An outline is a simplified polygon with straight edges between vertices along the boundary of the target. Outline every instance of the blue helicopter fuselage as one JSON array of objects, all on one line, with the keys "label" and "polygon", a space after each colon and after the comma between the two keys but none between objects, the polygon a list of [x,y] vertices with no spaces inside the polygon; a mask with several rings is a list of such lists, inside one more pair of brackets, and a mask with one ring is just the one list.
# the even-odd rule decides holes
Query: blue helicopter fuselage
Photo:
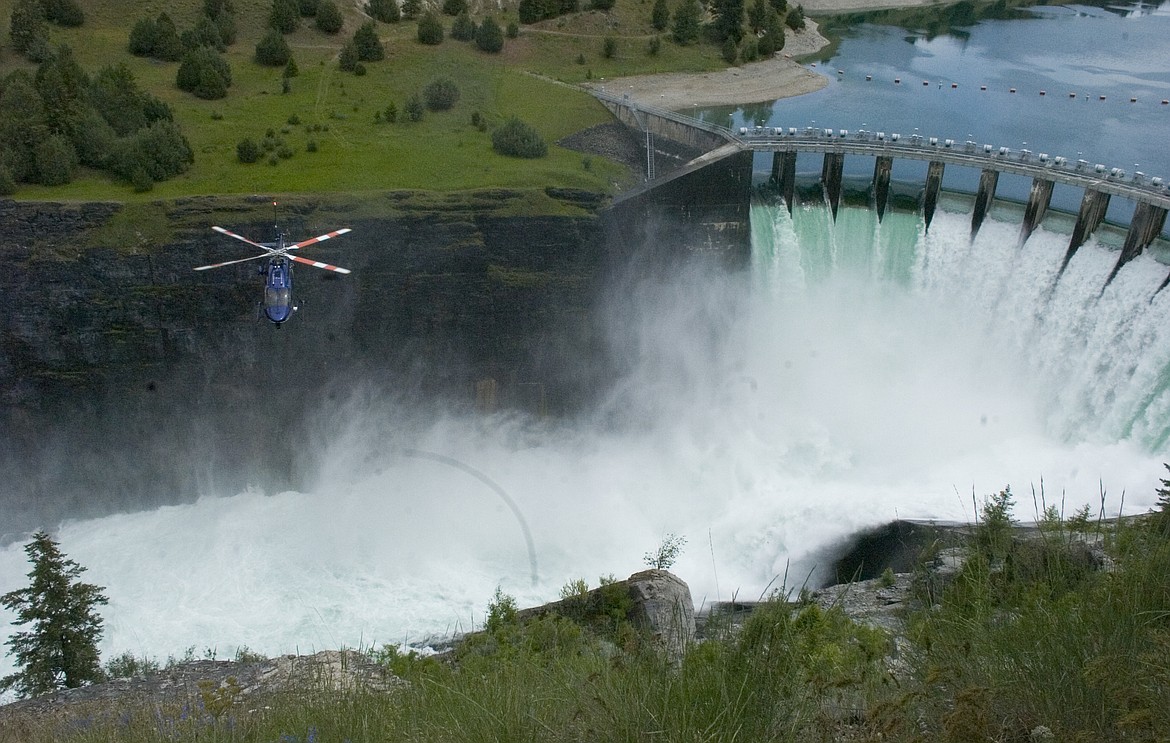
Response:
[{"label": "blue helicopter fuselage", "polygon": [[267,265],[263,305],[264,314],[270,321],[278,325],[289,319],[294,308],[292,304],[292,262],[283,256],[270,259]]}]

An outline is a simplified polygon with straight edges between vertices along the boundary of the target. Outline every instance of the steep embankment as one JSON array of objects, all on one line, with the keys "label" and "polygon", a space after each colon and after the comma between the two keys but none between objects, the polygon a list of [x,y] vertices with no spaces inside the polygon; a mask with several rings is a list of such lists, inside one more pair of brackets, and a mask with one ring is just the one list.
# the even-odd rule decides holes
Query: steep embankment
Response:
[{"label": "steep embankment", "polygon": [[396,394],[432,395],[466,405],[566,406],[590,387],[588,365],[580,359],[592,339],[589,312],[605,256],[594,193],[495,190],[452,194],[397,192],[362,197],[308,196],[282,201],[275,216],[295,240],[349,225],[353,233],[303,252],[353,270],[348,277],[298,266],[295,287],[302,309],[281,329],[256,319],[262,284],[254,261],[198,274],[191,267],[248,256],[248,247],[210,231],[213,223],[262,241],[272,237],[273,206],[267,198],[195,198],[143,205],[0,202],[0,257],[8,269],[0,275],[0,411],[9,478],[0,495],[6,534],[67,514],[78,516],[136,506],[167,493],[166,499],[190,498],[211,482],[225,486],[296,484],[312,412],[362,382]]}]

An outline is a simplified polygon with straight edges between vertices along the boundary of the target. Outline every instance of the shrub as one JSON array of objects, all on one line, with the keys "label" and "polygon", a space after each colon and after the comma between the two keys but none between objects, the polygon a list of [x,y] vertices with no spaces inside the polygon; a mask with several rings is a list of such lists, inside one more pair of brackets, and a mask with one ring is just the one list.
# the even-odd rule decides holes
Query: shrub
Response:
[{"label": "shrub", "polygon": [[282,33],[291,33],[297,30],[300,24],[300,11],[298,0],[274,0],[268,18],[268,27]]},{"label": "shrub", "polygon": [[202,47],[186,54],[178,69],[176,76],[176,85],[182,90],[193,93],[198,97],[206,99],[215,99],[225,97],[227,88],[231,85],[231,75],[230,68],[226,60],[209,47]]},{"label": "shrub", "polygon": [[675,12],[672,33],[675,42],[681,45],[688,45],[698,40],[700,32],[700,20],[704,11],[698,0],[681,0],[679,5]]},{"label": "shrub", "polygon": [[384,112],[384,120],[388,123],[395,123],[397,120],[397,107],[394,102],[390,102],[387,106]]},{"label": "shrub", "polygon": [[490,53],[497,53],[502,50],[504,44],[504,40],[502,31],[495,19],[489,16],[481,23],[480,27],[476,30],[475,37],[476,46],[482,51]]},{"label": "shrub", "polygon": [[6,643],[21,670],[0,680],[0,690],[14,689],[21,698],[63,688],[75,688],[102,678],[97,646],[103,634],[102,620],[95,607],[108,603],[102,588],[79,580],[85,568],[68,559],[46,532],[40,531],[24,549],[34,569],[28,574],[31,582],[28,587],[12,591],[0,597],[0,605],[16,613],[15,625],[31,625],[31,629],[14,633]]},{"label": "shrub", "polygon": [[603,42],[602,54],[604,58],[611,59],[616,53],[617,47],[617,43],[615,38],[611,36],[606,36]]},{"label": "shrub", "polygon": [[9,196],[16,192],[16,184],[8,167],[4,164],[0,164],[0,196]]},{"label": "shrub", "polygon": [[447,15],[451,16],[455,16],[468,11],[468,5],[467,0],[443,0],[442,7],[442,12]]},{"label": "shrub", "polygon": [[404,109],[408,119],[413,122],[417,122],[422,120],[425,111],[422,101],[418,95],[414,93],[406,102]]},{"label": "shrub", "polygon": [[377,20],[386,23],[397,23],[401,18],[401,12],[396,0],[369,0],[366,5],[366,12],[372,17]]},{"label": "shrub", "polygon": [[728,36],[723,42],[721,46],[721,55],[725,62],[729,64],[734,64],[738,61],[739,55],[738,45],[734,37]]},{"label": "shrub", "polygon": [[493,150],[503,155],[526,158],[538,158],[547,155],[547,145],[533,127],[514,117],[503,125],[495,130],[492,135]]},{"label": "shrub", "polygon": [[290,56],[282,75],[285,78],[291,78],[299,75],[299,70],[294,58]]},{"label": "shrub", "polygon": [[469,12],[465,10],[457,16],[452,24],[450,32],[451,38],[460,41],[471,41],[476,36],[476,25],[471,19]]},{"label": "shrub", "polygon": [[805,29],[804,10],[802,5],[797,5],[797,7],[788,12],[785,19],[785,24],[795,32]]},{"label": "shrub", "polygon": [[357,50],[359,62],[381,61],[385,56],[385,50],[377,35],[374,21],[367,21],[360,26],[354,35],[353,40]]},{"label": "shrub", "polygon": [[427,84],[423,90],[423,96],[427,108],[433,111],[447,110],[453,107],[459,98],[460,92],[455,83],[449,78],[438,78]]},{"label": "shrub", "polygon": [[401,13],[405,19],[412,20],[418,17],[422,11],[422,0],[402,0]]},{"label": "shrub", "polygon": [[212,19],[206,16],[202,16],[191,30],[183,34],[183,41],[185,49],[189,50],[202,46],[210,46],[222,53],[226,47],[219,27]]},{"label": "shrub", "polygon": [[319,8],[319,0],[298,0],[298,8],[299,12],[302,17],[311,17],[316,16]]},{"label": "shrub", "polygon": [[[131,29],[129,36],[128,51],[133,55],[147,57],[152,56],[158,34],[157,26],[154,20],[149,18],[142,18],[135,22]],[[13,41],[15,47],[16,41],[15,37]]]},{"label": "shrub", "polygon": [[418,42],[429,45],[439,45],[443,40],[443,27],[437,16],[432,11],[427,11],[419,20],[417,32]]},{"label": "shrub", "polygon": [[315,21],[316,28],[324,33],[335,34],[339,32],[343,26],[344,20],[342,14],[334,0],[320,0],[317,9]]},{"label": "shrub", "polygon": [[18,53],[28,57],[30,51],[35,52],[40,47],[48,48],[48,32],[43,9],[38,0],[19,0],[13,8],[10,19],[10,36],[13,48]]},{"label": "shrub", "polygon": [[259,64],[267,66],[278,66],[287,65],[291,58],[291,50],[281,33],[275,30],[270,29],[255,47],[255,61]]},{"label": "shrub", "polygon": [[45,18],[49,21],[65,27],[77,27],[84,24],[84,14],[82,8],[73,0],[41,0],[44,10]]},{"label": "shrub", "polygon": [[77,165],[77,157],[72,144],[63,136],[59,134],[54,134],[38,142],[34,151],[34,160],[38,183],[49,186],[62,185],[72,181],[74,171]]},{"label": "shrub", "polygon": [[261,148],[250,138],[245,138],[238,143],[236,148],[238,161],[242,163],[249,164],[257,162],[261,155]]},{"label": "shrub", "polygon": [[306,145],[306,152],[313,153],[318,152],[318,145],[316,140],[310,138]]},{"label": "shrub", "polygon": [[353,72],[358,62],[358,54],[356,46],[352,39],[343,46],[338,58],[338,66],[342,71]]},{"label": "shrub", "polygon": [[661,37],[655,36],[650,39],[647,48],[647,52],[649,56],[654,56],[658,55],[661,49]]},{"label": "shrub", "polygon": [[667,0],[655,0],[651,16],[651,23],[654,29],[658,31],[664,31],[668,27],[670,14]]},{"label": "shrub", "polygon": [[509,21],[506,30],[506,36],[510,39],[514,39],[518,37],[519,33],[519,24],[515,21]]}]

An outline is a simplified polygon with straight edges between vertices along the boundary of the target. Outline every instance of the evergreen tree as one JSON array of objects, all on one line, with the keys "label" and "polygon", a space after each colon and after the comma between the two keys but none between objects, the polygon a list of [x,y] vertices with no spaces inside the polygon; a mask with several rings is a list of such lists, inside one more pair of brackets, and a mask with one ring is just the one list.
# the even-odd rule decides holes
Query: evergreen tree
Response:
[{"label": "evergreen tree", "polygon": [[400,21],[401,17],[401,12],[396,0],[369,0],[366,5],[366,12],[376,20],[386,23],[396,23]]},{"label": "evergreen tree", "polygon": [[404,111],[408,119],[413,122],[421,121],[424,115],[424,106],[421,99],[417,93],[409,97],[404,106]]},{"label": "evergreen tree", "polygon": [[32,182],[35,177],[34,148],[36,143],[49,135],[44,110],[44,104],[31,78],[26,71],[20,70],[9,75],[0,89],[0,144],[0,160],[15,182]]},{"label": "evergreen tree", "polygon": [[489,53],[497,53],[501,51],[504,45],[504,38],[502,30],[493,17],[489,16],[484,20],[476,31],[475,36],[475,42],[478,49]]},{"label": "evergreen tree", "polygon": [[344,23],[344,19],[340,10],[334,0],[319,0],[315,22],[315,26],[320,30],[326,33],[335,34],[340,31]]},{"label": "evergreen tree", "polygon": [[447,15],[452,16],[457,16],[461,13],[468,11],[468,5],[467,0],[443,0],[442,7],[442,12]]},{"label": "evergreen tree", "polygon": [[[1170,536],[1170,479],[1160,478],[1161,487],[1156,490],[1158,496],[1157,507],[1154,517],[1155,528],[1166,536]],[[1168,471],[1170,471],[1170,464],[1164,464]]]},{"label": "evergreen tree", "polygon": [[300,12],[298,0],[273,0],[273,4],[269,14],[268,26],[282,33],[293,33],[300,25]]},{"label": "evergreen tree", "polygon": [[54,134],[37,143],[34,152],[34,158],[37,182],[43,185],[50,186],[62,185],[71,182],[78,163],[77,156],[71,141],[61,134]]},{"label": "evergreen tree", "polygon": [[805,29],[804,10],[802,5],[797,5],[796,8],[789,11],[785,19],[785,25],[795,32]]},{"label": "evergreen tree", "polygon": [[681,0],[675,11],[672,35],[675,42],[681,45],[688,45],[698,40],[700,31],[700,21],[703,10],[699,0]]},{"label": "evergreen tree", "polygon": [[[229,63],[211,48],[203,47],[186,53],[176,73],[176,86],[183,90],[193,93],[202,98],[208,99],[223,98],[226,94],[226,90],[231,84],[231,73]],[[213,78],[219,77],[218,84]]]},{"label": "evergreen tree", "polygon": [[465,10],[457,15],[451,26],[450,37],[455,40],[462,41],[470,41],[474,39],[476,35],[476,25],[472,20],[468,11]]},{"label": "evergreen tree", "polygon": [[767,18],[767,12],[771,7],[767,0],[754,0],[748,11],[748,26],[753,33],[757,33],[763,32]]},{"label": "evergreen tree", "polygon": [[359,61],[357,49],[354,42],[351,38],[345,44],[339,54],[338,61],[339,69],[348,72],[354,72]]},{"label": "evergreen tree", "polygon": [[18,0],[12,11],[10,22],[10,36],[13,48],[18,53],[35,62],[42,61],[49,50],[48,43],[48,32],[43,9],[38,0]]},{"label": "evergreen tree", "polygon": [[442,42],[444,33],[442,25],[437,16],[433,11],[427,11],[420,19],[418,23],[417,37],[420,43],[431,45],[437,45]]},{"label": "evergreen tree", "polygon": [[257,45],[255,49],[255,61],[259,64],[267,66],[282,66],[287,64],[291,58],[291,50],[281,33],[273,29],[270,29]]},{"label": "evergreen tree", "polygon": [[612,9],[615,4],[615,0],[591,0],[590,8],[594,10],[607,11]]},{"label": "evergreen tree", "polygon": [[45,18],[49,21],[65,27],[77,27],[84,24],[84,14],[82,9],[75,0],[41,0],[43,6]]},{"label": "evergreen tree", "polygon": [[299,75],[299,69],[294,59],[291,55],[285,67],[282,77],[287,78],[295,77]]},{"label": "evergreen tree", "polygon": [[374,21],[367,21],[360,26],[354,35],[353,40],[357,50],[359,61],[365,62],[374,61],[379,61],[385,58],[385,50],[378,37]]},{"label": "evergreen tree", "polygon": [[156,33],[151,56],[157,59],[165,61],[179,61],[187,50],[184,47],[174,22],[166,12],[161,12],[155,23]]},{"label": "evergreen tree", "polygon": [[785,44],[785,26],[779,14],[775,9],[769,7],[766,14],[763,32],[759,40],[759,52],[762,57],[769,58],[777,52],[783,49]]},{"label": "evergreen tree", "polygon": [[317,13],[319,4],[318,0],[298,0],[298,8],[299,12],[302,17],[314,17]]},{"label": "evergreen tree", "polygon": [[38,66],[34,82],[43,102],[46,122],[51,130],[71,137],[80,129],[82,116],[89,107],[89,93],[90,81],[82,68],[76,61],[69,47],[63,45],[52,55]]},{"label": "evergreen tree", "polygon": [[405,19],[412,20],[417,19],[422,11],[422,0],[403,0],[401,10],[402,15]]},{"label": "evergreen tree", "polygon": [[731,38],[737,45],[743,36],[743,25],[745,4],[744,0],[713,0],[712,5],[715,14],[715,18],[712,24],[712,31],[718,41],[723,42]]},{"label": "evergreen tree", "polygon": [[460,92],[456,84],[449,78],[439,78],[432,81],[425,86],[422,92],[426,102],[426,107],[433,111],[447,110],[453,107],[459,98]]},{"label": "evergreen tree", "polygon": [[157,24],[154,19],[142,18],[135,22],[129,34],[128,50],[132,55],[146,57],[153,56],[158,34]]},{"label": "evergreen tree", "polygon": [[201,46],[210,46],[221,52],[225,51],[226,47],[219,27],[215,21],[206,15],[200,17],[193,28],[184,34],[184,46],[187,51]]},{"label": "evergreen tree", "polygon": [[776,12],[782,16],[787,13],[787,0],[768,0],[771,6]]},{"label": "evergreen tree", "polygon": [[652,9],[651,22],[654,29],[658,31],[664,31],[668,27],[670,15],[669,8],[666,0],[656,0]]},{"label": "evergreen tree", "polygon": [[31,625],[30,629],[14,633],[6,644],[21,670],[0,680],[0,690],[14,689],[19,697],[27,697],[62,688],[75,688],[102,678],[97,646],[103,634],[102,620],[95,607],[109,603],[101,587],[78,580],[85,569],[65,556],[48,534],[42,531],[35,534],[25,551],[33,566],[28,587],[12,591],[0,597],[0,604],[17,614],[16,625]]}]

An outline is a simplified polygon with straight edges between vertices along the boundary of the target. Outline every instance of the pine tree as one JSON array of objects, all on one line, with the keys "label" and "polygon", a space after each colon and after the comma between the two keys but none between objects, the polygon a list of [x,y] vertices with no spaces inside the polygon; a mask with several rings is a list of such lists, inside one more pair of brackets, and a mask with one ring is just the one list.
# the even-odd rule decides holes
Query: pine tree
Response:
[{"label": "pine tree", "polygon": [[675,42],[681,45],[693,43],[699,38],[702,7],[698,0],[680,0],[680,4],[675,11],[672,33]]},{"label": "pine tree", "polygon": [[666,0],[656,0],[652,10],[651,21],[653,27],[658,31],[665,31],[669,24],[670,12]]},{"label": "pine tree", "polygon": [[31,629],[15,633],[6,643],[21,670],[0,680],[0,690],[14,689],[20,697],[32,696],[62,688],[75,688],[102,678],[97,645],[103,634],[102,620],[95,607],[109,603],[101,587],[77,580],[86,569],[65,556],[48,534],[42,531],[35,534],[24,550],[33,566],[28,587],[10,592],[0,597],[0,604],[17,614],[16,625],[31,625]]},{"label": "pine tree", "polygon": [[483,51],[491,53],[497,53],[501,51],[504,45],[504,40],[503,31],[493,17],[489,16],[482,23],[475,32],[475,40],[477,48]]}]

